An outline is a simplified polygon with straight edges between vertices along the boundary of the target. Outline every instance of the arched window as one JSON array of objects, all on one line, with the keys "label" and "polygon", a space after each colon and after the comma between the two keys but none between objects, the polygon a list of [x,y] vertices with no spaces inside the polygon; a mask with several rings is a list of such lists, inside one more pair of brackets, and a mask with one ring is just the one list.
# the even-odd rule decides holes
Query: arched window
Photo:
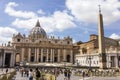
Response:
[{"label": "arched window", "polygon": [[82,48],[82,53],[85,54],[87,53],[87,49],[86,48]]}]

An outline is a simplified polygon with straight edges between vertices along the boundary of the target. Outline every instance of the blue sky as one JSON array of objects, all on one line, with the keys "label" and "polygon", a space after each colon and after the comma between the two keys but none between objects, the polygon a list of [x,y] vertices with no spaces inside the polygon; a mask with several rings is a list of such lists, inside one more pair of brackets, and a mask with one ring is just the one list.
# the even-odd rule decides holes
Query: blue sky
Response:
[{"label": "blue sky", "polygon": [[30,30],[35,26],[37,20],[39,19],[40,23],[42,27],[46,32],[48,36],[54,35],[57,39],[58,35],[61,38],[68,36],[72,37],[74,42],[79,41],[87,42],[89,39],[90,34],[98,34],[97,26],[98,10],[98,5],[101,4],[101,7],[102,13],[104,17],[104,26],[105,36],[108,37],[116,39],[120,38],[120,1],[118,0],[0,0],[0,44],[2,43],[6,43],[7,41],[11,41],[12,36],[13,34],[17,34],[19,31],[21,34],[25,34],[28,35]]}]

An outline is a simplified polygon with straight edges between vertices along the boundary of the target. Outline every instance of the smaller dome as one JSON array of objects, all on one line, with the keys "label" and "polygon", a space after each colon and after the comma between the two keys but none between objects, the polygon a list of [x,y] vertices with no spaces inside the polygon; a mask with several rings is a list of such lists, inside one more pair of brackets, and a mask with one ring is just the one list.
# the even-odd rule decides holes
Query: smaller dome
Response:
[{"label": "smaller dome", "polygon": [[42,27],[40,25],[39,21],[37,21],[36,26],[30,31],[30,35],[29,36],[33,38],[46,38],[47,37],[46,33]]}]

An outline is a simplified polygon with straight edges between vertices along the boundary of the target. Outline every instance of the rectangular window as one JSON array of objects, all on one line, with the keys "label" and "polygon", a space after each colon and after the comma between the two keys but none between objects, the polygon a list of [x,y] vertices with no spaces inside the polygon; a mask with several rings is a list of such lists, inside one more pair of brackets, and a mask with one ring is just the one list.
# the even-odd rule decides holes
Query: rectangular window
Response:
[{"label": "rectangular window", "polygon": [[47,53],[47,49],[45,48],[43,48],[43,54],[46,53]]},{"label": "rectangular window", "polygon": [[20,42],[20,39],[17,39],[17,42]]},{"label": "rectangular window", "polygon": [[35,48],[32,48],[31,51],[31,53],[35,53]]}]

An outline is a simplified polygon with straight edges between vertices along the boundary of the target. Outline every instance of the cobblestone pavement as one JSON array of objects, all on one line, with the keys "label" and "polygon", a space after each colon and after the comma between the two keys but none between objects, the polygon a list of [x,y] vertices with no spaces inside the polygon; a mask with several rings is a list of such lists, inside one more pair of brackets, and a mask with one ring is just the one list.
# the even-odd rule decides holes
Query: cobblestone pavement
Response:
[{"label": "cobblestone pavement", "polygon": [[[118,77],[85,77],[84,80],[120,80],[120,76],[116,76]],[[17,71],[16,75],[15,75],[13,80],[29,80],[28,77],[24,76],[26,77],[21,77],[21,75],[19,71]],[[83,78],[79,76],[77,76],[71,75],[71,79],[69,80],[83,80]],[[58,80],[64,80],[64,76],[65,75],[61,74],[55,79]],[[0,68],[0,74],[1,74],[5,73],[6,69],[1,70]],[[7,70],[10,72],[12,69]],[[34,80],[35,80],[35,79],[34,78]]]},{"label": "cobblestone pavement", "polygon": [[[83,79],[82,77],[78,76],[71,75],[71,79],[69,80],[83,80]],[[64,75],[62,74],[60,75],[55,79],[58,80],[64,80]],[[89,77],[85,77],[87,78],[84,78],[84,80],[87,80],[91,78]]]},{"label": "cobblestone pavement", "polygon": [[[30,80],[25,76],[26,77],[21,77],[21,75],[19,71],[18,70],[13,80]],[[73,76],[72,74],[71,79],[72,80],[82,80],[82,78],[78,76]],[[55,79],[58,80],[64,80],[64,75],[62,74],[60,75]],[[34,78],[34,80],[35,80],[35,79]]]},{"label": "cobblestone pavement", "polygon": [[[14,75],[14,79],[12,80],[29,80],[29,78],[25,76],[23,77],[22,77],[20,72],[18,71],[17,70],[15,77]],[[35,80],[34,78],[33,80]]]},{"label": "cobblestone pavement", "polygon": [[[120,76],[112,77],[96,77],[94,76],[90,77],[86,77],[83,79],[83,78],[78,76],[74,76],[72,75],[70,80],[116,80],[120,80]],[[64,75],[62,74],[58,76],[57,79],[58,80],[64,80]]]},{"label": "cobblestone pavement", "polygon": [[116,76],[118,77],[92,77],[89,79],[84,79],[87,80],[120,80],[120,76]]},{"label": "cobblestone pavement", "polygon": [[14,75],[14,79],[12,80],[30,80],[26,77],[21,77],[21,75],[19,71],[17,71],[15,77]]}]

